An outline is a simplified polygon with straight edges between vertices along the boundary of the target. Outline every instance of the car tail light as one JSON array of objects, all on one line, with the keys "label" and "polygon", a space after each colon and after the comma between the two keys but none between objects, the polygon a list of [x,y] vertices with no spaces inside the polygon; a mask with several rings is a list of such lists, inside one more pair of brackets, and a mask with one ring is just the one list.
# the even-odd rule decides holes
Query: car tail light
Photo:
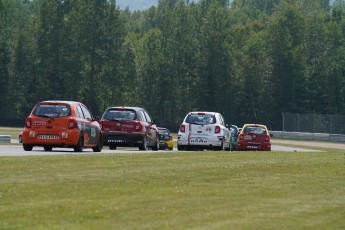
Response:
[{"label": "car tail light", "polygon": [[27,119],[26,117],[25,126],[28,128],[32,127],[31,126],[31,119],[29,116]]},{"label": "car tail light", "polygon": [[270,136],[268,135],[267,134],[265,140],[268,141],[270,141]]},{"label": "car tail light", "polygon": [[220,133],[221,129],[220,126],[216,125],[218,126],[215,126],[215,133]]},{"label": "car tail light", "polygon": [[135,129],[136,131],[140,131],[142,128],[142,126],[140,122],[136,121],[135,124],[136,122],[135,127]]},{"label": "car tail light", "polygon": [[205,115],[205,113],[201,112],[199,112],[198,115]]},{"label": "car tail light", "polygon": [[240,140],[243,140],[244,138],[244,134],[240,134],[239,137]]},{"label": "car tail light", "polygon": [[68,128],[71,129],[78,127],[77,126],[77,121],[74,119],[70,119],[69,122]]},{"label": "car tail light", "polygon": [[186,125],[182,124],[180,126],[180,130],[179,128],[180,132],[183,132],[184,134],[185,130],[185,126]]}]

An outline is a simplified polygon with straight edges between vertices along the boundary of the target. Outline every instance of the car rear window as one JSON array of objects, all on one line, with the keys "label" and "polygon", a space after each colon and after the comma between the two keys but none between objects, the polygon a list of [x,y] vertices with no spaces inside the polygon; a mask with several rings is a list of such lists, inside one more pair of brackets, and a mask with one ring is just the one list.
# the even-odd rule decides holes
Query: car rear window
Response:
[{"label": "car rear window", "polygon": [[104,116],[104,119],[109,120],[135,120],[137,119],[136,112],[133,110],[127,110],[109,109]]},{"label": "car rear window", "polygon": [[70,116],[71,112],[70,106],[65,104],[41,104],[37,106],[33,112],[34,117],[35,116],[46,117],[53,117],[53,118],[57,117],[61,117]]},{"label": "car rear window", "polygon": [[208,114],[189,114],[186,119],[186,123],[195,124],[205,125],[208,124],[214,124],[216,123],[216,119],[214,115]]},{"label": "car rear window", "polygon": [[260,134],[267,134],[266,129],[262,127],[254,126],[248,126],[244,128],[243,132],[245,133]]},{"label": "car rear window", "polygon": [[164,135],[169,136],[170,135],[170,131],[166,129],[160,129],[158,130],[160,135]]}]

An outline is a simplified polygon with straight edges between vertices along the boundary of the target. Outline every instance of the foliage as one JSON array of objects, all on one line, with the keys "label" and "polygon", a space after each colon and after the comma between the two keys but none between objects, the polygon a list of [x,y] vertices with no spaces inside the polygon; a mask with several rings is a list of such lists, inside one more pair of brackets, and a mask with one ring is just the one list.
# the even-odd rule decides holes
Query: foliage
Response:
[{"label": "foliage", "polygon": [[262,1],[248,0],[236,0],[232,1],[216,0],[187,1],[181,0],[159,0],[158,5],[142,11],[119,10],[115,1],[99,0],[52,0],[0,0],[0,109],[4,118],[25,118],[34,104],[41,100],[75,100],[84,102],[92,111],[94,115],[101,115],[108,106],[125,105],[145,107],[159,125],[175,129],[188,111],[205,110],[222,112],[228,123],[240,124],[252,122],[265,123],[271,129],[281,129],[281,112],[345,114],[345,41],[345,1],[277,0]]}]

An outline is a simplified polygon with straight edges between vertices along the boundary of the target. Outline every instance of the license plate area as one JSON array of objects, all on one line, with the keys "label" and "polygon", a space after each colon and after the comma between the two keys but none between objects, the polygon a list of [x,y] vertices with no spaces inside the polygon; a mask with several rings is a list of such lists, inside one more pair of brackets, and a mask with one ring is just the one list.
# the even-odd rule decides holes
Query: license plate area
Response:
[{"label": "license plate area", "polygon": [[59,139],[59,136],[53,135],[38,135],[38,137],[37,138],[42,140],[45,139],[51,140],[55,140]]},{"label": "license plate area", "polygon": [[191,138],[190,143],[193,144],[207,144],[208,143],[208,139],[204,138],[198,138],[200,137],[196,138]]}]

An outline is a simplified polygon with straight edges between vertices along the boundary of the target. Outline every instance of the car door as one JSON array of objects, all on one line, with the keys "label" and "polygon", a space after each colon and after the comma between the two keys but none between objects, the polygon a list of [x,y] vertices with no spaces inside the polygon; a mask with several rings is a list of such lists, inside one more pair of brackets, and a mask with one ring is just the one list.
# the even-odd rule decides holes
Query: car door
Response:
[{"label": "car door", "polygon": [[84,140],[85,144],[90,145],[96,145],[98,140],[99,132],[99,128],[96,124],[91,113],[86,107],[85,105],[81,104],[80,105],[82,110],[85,117],[84,124]]}]

